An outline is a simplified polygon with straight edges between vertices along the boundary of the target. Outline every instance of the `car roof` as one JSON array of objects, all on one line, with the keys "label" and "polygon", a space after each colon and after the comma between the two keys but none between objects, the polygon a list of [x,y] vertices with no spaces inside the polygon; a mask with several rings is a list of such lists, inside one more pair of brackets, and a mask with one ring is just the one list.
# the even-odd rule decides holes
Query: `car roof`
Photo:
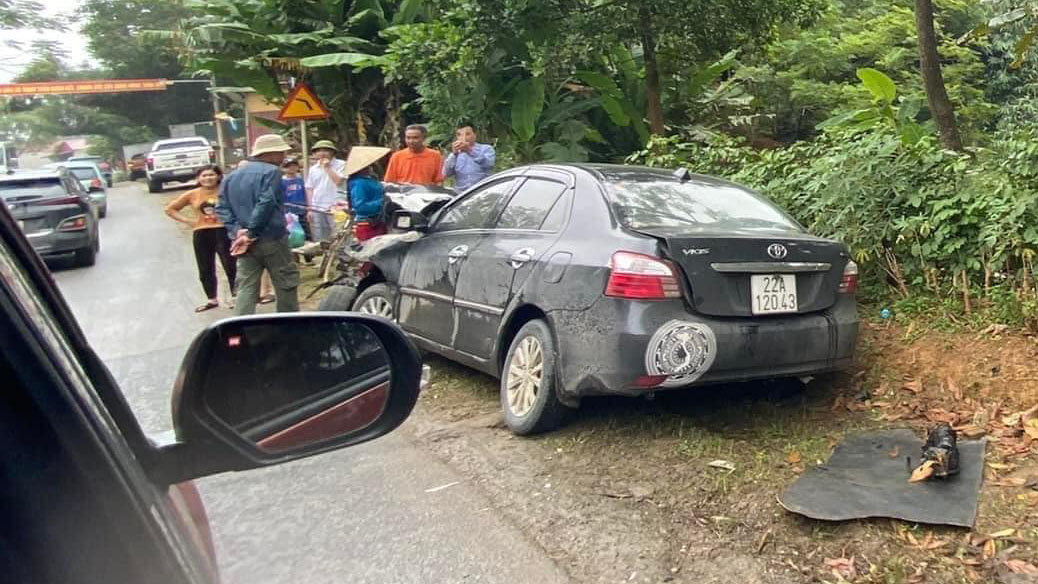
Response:
[{"label": "car roof", "polygon": [[62,162],[50,163],[44,166],[43,169],[72,168],[87,168],[100,169],[96,163],[96,162],[84,160],[71,160]]},{"label": "car roof", "polygon": [[51,170],[45,169],[40,170],[21,170],[8,174],[0,174],[0,182],[18,182],[26,180],[45,178],[61,178],[62,174],[56,169]]},{"label": "car roof", "polygon": [[683,181],[677,175],[677,170],[634,165],[628,165],[597,163],[551,163],[530,165],[529,169],[560,170],[581,170],[588,173],[601,182],[605,183],[624,182],[690,182],[703,186],[734,188],[752,192],[750,188],[717,177],[689,172],[687,179]]}]

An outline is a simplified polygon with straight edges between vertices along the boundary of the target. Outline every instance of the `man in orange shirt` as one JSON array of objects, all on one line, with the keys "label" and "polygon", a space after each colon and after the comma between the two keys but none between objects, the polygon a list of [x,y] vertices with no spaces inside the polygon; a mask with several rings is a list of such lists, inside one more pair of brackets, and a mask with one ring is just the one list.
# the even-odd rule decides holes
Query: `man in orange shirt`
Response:
[{"label": "man in orange shirt", "polygon": [[422,185],[441,185],[444,179],[442,169],[443,163],[441,154],[434,149],[426,147],[425,142],[427,135],[427,128],[422,125],[411,125],[406,128],[405,135],[406,148],[393,154],[391,158],[383,182]]}]

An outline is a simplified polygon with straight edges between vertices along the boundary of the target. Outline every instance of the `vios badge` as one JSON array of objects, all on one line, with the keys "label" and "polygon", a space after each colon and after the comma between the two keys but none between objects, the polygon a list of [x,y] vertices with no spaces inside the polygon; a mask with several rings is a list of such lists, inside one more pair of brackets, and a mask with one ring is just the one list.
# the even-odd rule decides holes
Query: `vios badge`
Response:
[{"label": "vios badge", "polygon": [[767,252],[770,257],[774,259],[779,260],[784,259],[788,255],[788,251],[786,247],[782,244],[774,243],[767,248]]}]

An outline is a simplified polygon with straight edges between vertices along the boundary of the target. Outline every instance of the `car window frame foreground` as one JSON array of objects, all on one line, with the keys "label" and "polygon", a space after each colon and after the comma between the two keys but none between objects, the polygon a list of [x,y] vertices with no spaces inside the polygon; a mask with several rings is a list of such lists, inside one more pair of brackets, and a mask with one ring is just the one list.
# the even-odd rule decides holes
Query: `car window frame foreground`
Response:
[{"label": "car window frame foreground", "polygon": [[[91,523],[73,526],[106,537],[111,563],[119,564],[119,568],[156,582],[215,582],[214,569],[177,525],[180,520],[163,488],[148,479],[139,457],[151,448],[114,381],[87,343],[43,263],[18,232],[6,208],[0,212],[0,319],[6,333],[1,341],[2,357],[16,374],[10,391],[19,391],[42,413],[47,429],[56,435],[64,455],[83,464],[68,469],[89,486]],[[71,559],[46,557],[49,546],[33,555],[49,562]]]}]

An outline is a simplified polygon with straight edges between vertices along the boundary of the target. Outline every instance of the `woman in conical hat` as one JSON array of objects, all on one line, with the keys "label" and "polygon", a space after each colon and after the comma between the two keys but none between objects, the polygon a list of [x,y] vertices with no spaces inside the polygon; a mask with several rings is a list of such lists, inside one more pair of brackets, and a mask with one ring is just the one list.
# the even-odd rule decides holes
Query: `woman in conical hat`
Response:
[{"label": "woman in conical hat", "polygon": [[372,166],[391,152],[389,148],[362,146],[353,146],[347,159],[345,171],[349,195],[350,207],[354,217],[354,233],[356,241],[364,241],[386,233],[387,229],[382,216],[385,194],[381,183],[373,171]]}]

